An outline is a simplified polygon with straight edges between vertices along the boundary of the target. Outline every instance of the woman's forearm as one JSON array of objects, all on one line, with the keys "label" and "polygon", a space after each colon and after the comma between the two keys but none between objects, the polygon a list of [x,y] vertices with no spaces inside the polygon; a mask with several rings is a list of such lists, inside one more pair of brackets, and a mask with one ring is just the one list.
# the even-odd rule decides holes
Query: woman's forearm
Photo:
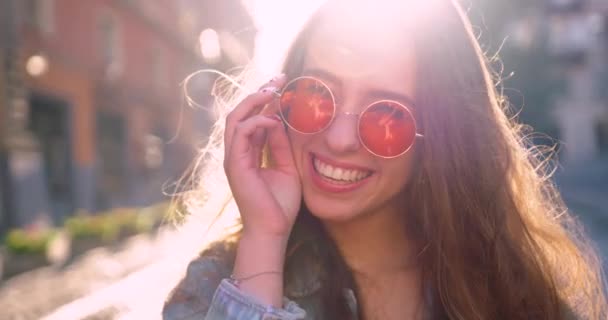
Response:
[{"label": "woman's forearm", "polygon": [[287,238],[276,236],[249,234],[245,231],[239,241],[233,273],[233,277],[237,279],[248,278],[248,279],[240,281],[238,285],[241,291],[255,298],[261,303],[274,306],[278,308],[282,307],[283,291],[283,274],[282,274],[285,258],[285,253],[287,242]]}]

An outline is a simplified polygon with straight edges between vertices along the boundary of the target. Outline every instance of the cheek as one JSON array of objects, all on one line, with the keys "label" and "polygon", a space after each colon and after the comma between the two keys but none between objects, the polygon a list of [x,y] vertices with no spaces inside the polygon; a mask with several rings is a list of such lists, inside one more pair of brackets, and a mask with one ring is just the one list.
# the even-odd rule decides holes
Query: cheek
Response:
[{"label": "cheek", "polygon": [[293,156],[297,166],[299,170],[302,170],[304,164],[303,161],[306,158],[304,152],[306,144],[310,144],[310,140],[313,136],[304,135],[291,131],[293,130],[288,130],[288,136],[290,143]]},{"label": "cheek", "polygon": [[302,150],[302,146],[304,145],[305,141],[301,134],[296,133],[291,130],[287,129],[287,135],[291,146],[292,152],[294,155],[301,152]]},{"label": "cheek", "polygon": [[403,189],[410,181],[414,175],[414,171],[417,170],[415,153],[411,151],[397,159],[392,160],[384,166],[383,175],[386,180],[387,178],[387,184],[391,186],[397,192]]}]

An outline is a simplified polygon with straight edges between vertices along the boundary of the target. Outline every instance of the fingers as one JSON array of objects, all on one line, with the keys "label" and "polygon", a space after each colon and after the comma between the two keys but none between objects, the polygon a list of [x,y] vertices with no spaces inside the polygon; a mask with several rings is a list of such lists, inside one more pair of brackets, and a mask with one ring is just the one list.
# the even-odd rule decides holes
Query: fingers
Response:
[{"label": "fingers", "polygon": [[253,115],[259,112],[264,105],[272,100],[275,94],[268,91],[261,91],[250,95],[238,104],[232,112],[227,116],[224,137],[225,149],[230,150],[236,128],[239,124]]},{"label": "fingers", "polygon": [[260,114],[269,115],[280,115],[279,106],[279,99],[273,99],[260,113]]},{"label": "fingers", "polygon": [[[280,99],[274,99],[269,103],[267,104],[266,108],[265,108],[259,113],[269,115],[275,114],[279,114],[279,105]],[[286,82],[286,76],[282,75],[277,78],[277,83],[281,86],[277,88],[281,89],[285,84]],[[263,86],[261,90],[268,88],[269,87]],[[269,82],[269,83],[273,83],[274,79]],[[270,88],[273,89],[275,88]]]},{"label": "fingers", "polygon": [[293,154],[291,148],[291,144],[288,137],[283,125],[279,125],[281,126],[276,126],[269,129],[267,135],[267,142],[270,153],[272,164],[276,169],[292,170],[295,166],[293,158]]},{"label": "fingers", "polygon": [[263,86],[259,91],[248,96],[236,106],[232,112],[227,116],[225,129],[224,140],[227,150],[231,148],[231,143],[234,134],[234,130],[238,123],[260,112],[263,107],[277,97],[277,93],[285,83],[286,79],[285,75],[281,75],[276,77]]},{"label": "fingers", "polygon": [[239,161],[243,159],[247,161],[246,166],[251,167],[256,167],[258,155],[251,155],[252,148],[259,148],[263,143],[259,145],[254,145],[252,140],[260,134],[260,129],[264,129],[275,132],[274,128],[282,128],[280,118],[261,115],[255,115],[236,125],[232,142],[229,150],[228,155],[225,159],[230,163],[230,161]]}]

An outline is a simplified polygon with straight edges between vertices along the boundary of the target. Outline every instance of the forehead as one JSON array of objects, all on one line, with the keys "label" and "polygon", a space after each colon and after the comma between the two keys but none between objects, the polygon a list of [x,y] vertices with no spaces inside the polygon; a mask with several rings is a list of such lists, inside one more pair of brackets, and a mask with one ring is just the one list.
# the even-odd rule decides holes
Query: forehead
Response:
[{"label": "forehead", "polygon": [[377,14],[357,14],[355,9],[350,14],[338,15],[328,15],[322,16],[318,25],[314,26],[307,47],[304,69],[320,69],[329,73],[340,79],[344,83],[349,83],[364,88],[380,89],[413,95],[415,87],[416,61],[414,52],[412,32],[407,23],[390,15],[384,16]]}]

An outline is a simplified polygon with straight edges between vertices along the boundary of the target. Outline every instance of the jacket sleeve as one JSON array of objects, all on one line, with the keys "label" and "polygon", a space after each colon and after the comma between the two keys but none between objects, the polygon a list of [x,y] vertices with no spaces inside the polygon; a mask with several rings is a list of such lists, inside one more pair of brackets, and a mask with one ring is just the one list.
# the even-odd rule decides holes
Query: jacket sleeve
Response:
[{"label": "jacket sleeve", "polygon": [[275,308],[271,306],[266,306],[259,303],[253,298],[246,295],[240,291],[234,286],[228,280],[224,279],[216,291],[205,320],[219,320],[264,319],[289,320],[305,319],[306,313],[296,303],[285,298],[283,300],[283,308]]},{"label": "jacket sleeve", "polygon": [[188,319],[209,320],[275,319],[280,320],[289,320],[304,319],[306,314],[296,303],[285,298],[283,308],[275,308],[261,304],[252,297],[242,292],[227,279],[230,273],[231,267],[215,255],[203,255],[189,264],[186,275],[173,290],[163,308],[163,320],[184,320]]}]

